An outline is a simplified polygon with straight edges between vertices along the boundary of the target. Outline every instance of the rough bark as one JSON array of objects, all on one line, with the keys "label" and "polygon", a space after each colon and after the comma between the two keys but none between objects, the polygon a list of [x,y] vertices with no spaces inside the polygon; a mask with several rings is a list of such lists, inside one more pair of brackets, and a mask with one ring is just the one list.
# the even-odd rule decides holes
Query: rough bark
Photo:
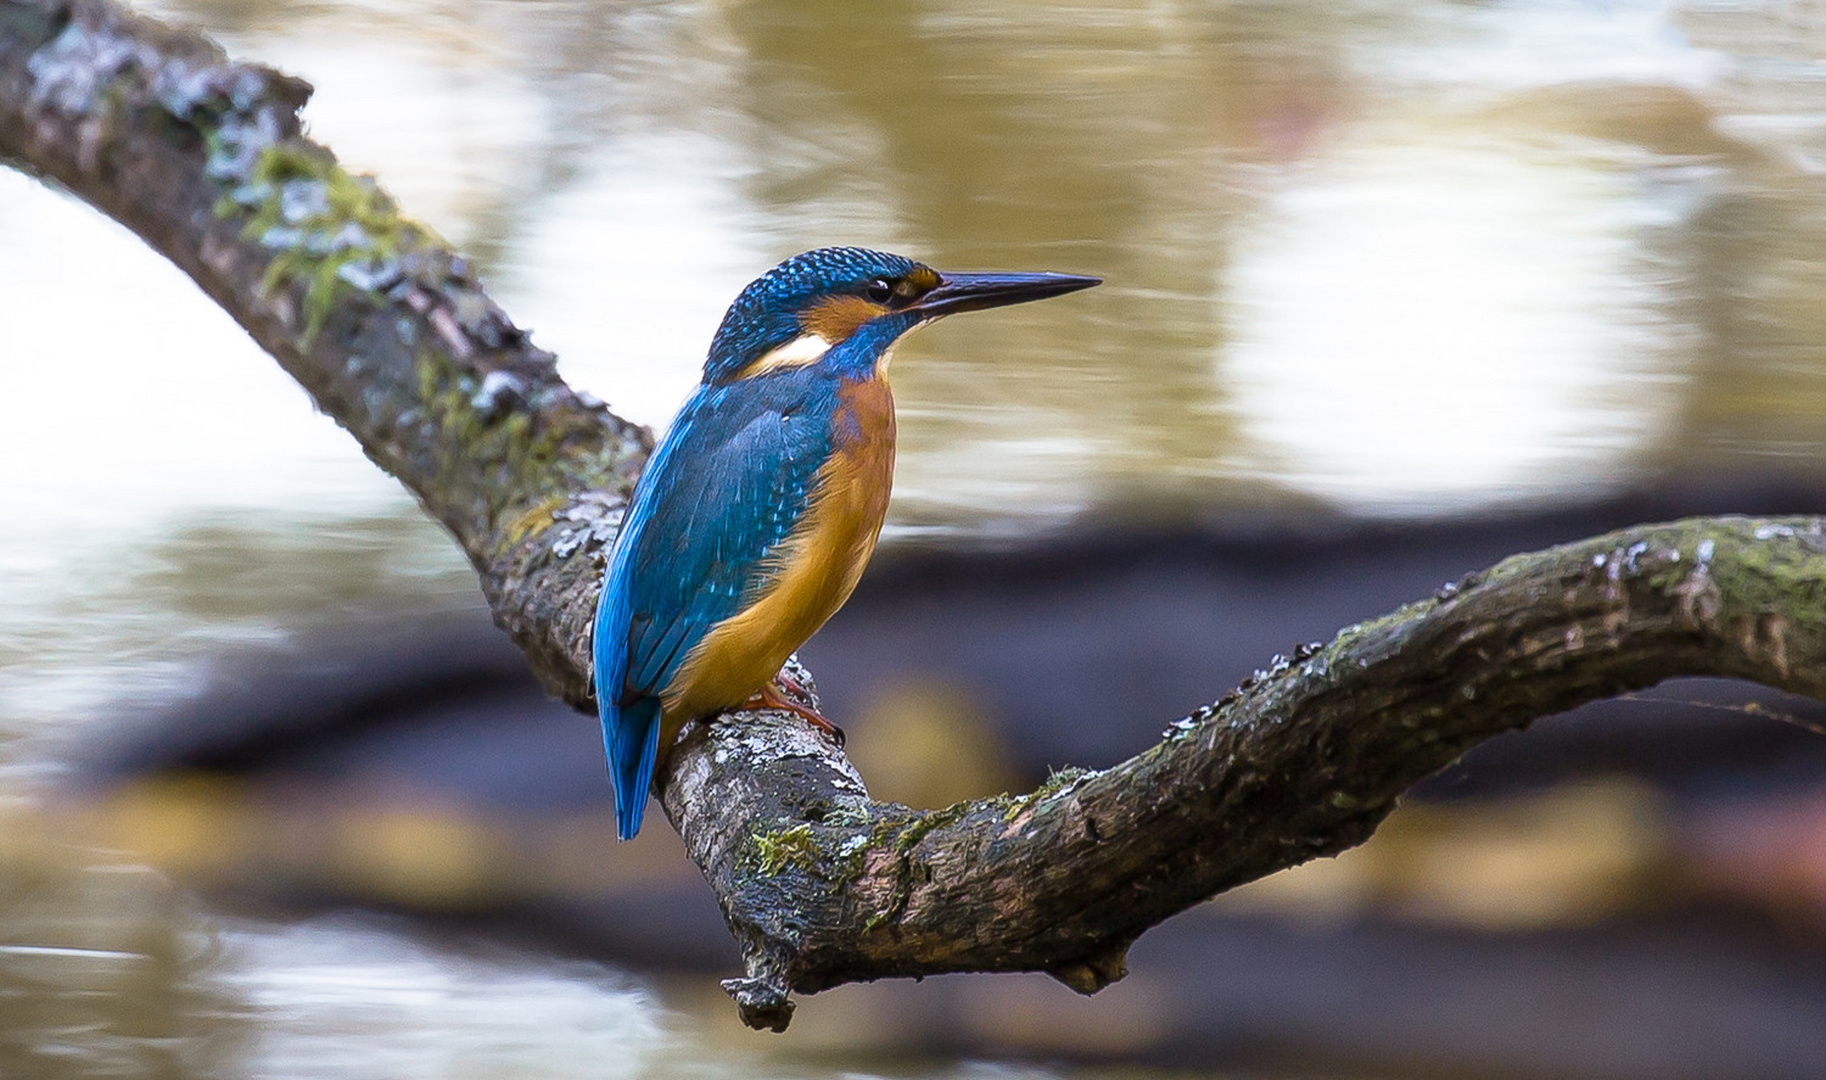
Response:
[{"label": "rough bark", "polygon": [[[1487,737],[1578,704],[1680,675],[1729,675],[1826,698],[1826,521],[1721,518],[1642,527],[1510,560],[1390,615],[1280,659],[1213,705],[1169,726],[1161,742],[1105,773],[1064,772],[1037,791],[923,812],[873,801],[843,753],[787,714],[738,713],[689,728],[660,778],[663,806],[718,897],[746,956],[747,977],[726,983],[750,1025],[784,1028],[790,995],[863,979],[960,971],[1044,970],[1084,993],[1122,977],[1126,946],[1148,927],[1224,889],[1364,841],[1407,789]],[[452,532],[473,560],[496,615],[555,693],[588,707],[588,628],[601,552],[650,441],[646,433],[572,391],[480,288],[463,261],[297,131],[306,85],[258,66],[231,63],[202,38],[129,16],[99,0],[0,0],[0,158],[63,186],[129,227],[191,275]]]}]

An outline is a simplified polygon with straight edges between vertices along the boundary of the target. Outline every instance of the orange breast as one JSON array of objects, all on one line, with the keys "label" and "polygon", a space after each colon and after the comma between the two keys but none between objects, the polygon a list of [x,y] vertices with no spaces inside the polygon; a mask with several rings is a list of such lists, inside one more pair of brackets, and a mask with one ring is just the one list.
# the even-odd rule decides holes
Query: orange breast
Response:
[{"label": "orange breast", "polygon": [[748,609],[714,627],[692,650],[665,691],[662,745],[667,745],[685,719],[712,714],[744,701],[772,678],[789,655],[814,633],[851,595],[876,545],[891,491],[895,438],[892,396],[885,378],[846,385],[835,418],[835,452],[821,469],[805,517],[769,559],[768,583]]}]

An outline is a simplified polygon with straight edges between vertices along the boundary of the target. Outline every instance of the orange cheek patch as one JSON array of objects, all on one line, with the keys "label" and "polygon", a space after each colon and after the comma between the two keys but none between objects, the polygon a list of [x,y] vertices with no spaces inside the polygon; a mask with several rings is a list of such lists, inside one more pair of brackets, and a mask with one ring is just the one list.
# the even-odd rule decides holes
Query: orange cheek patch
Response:
[{"label": "orange cheek patch", "polygon": [[807,331],[835,344],[845,340],[865,323],[888,312],[888,308],[855,296],[833,296],[806,310],[800,316],[800,323]]}]

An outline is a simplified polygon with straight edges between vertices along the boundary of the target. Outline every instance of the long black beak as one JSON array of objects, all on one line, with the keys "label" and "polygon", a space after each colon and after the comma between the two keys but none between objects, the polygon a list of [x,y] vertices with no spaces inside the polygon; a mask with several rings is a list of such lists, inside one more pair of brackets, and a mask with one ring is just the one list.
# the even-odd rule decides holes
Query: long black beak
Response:
[{"label": "long black beak", "polygon": [[1043,272],[1039,273],[943,273],[939,284],[908,308],[929,318],[1043,299],[1092,287],[1102,282],[1098,277]]}]

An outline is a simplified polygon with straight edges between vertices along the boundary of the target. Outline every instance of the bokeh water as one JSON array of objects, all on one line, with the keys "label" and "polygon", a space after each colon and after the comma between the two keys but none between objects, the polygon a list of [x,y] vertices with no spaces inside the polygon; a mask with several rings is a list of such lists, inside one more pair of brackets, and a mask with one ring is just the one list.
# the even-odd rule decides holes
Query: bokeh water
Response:
[{"label": "bokeh water", "polygon": [[[1110,506],[1169,517],[1229,507],[1381,517],[1450,516],[1590,499],[1628,484],[1714,469],[1818,476],[1826,450],[1826,18],[1809,6],[1695,2],[965,3],[718,2],[166,0],[144,10],[208,30],[236,54],[300,73],[315,85],[310,130],[478,261],[504,307],[584,386],[643,423],[662,425],[694,379],[711,329],[740,285],[787,253],[832,242],[885,246],[945,267],[1096,272],[1109,284],[1081,297],[951,322],[911,340],[895,363],[903,447],[889,540],[1043,529]],[[106,856],[36,831],[32,794],[66,741],[196,686],[215,650],[370,611],[447,611],[480,603],[461,556],[198,290],[112,223],[19,175],[0,172],[0,289],[7,386],[0,398],[0,740],[0,800],[18,811],[8,849],[40,899],[0,917],[0,974],[21,1010],[0,1039],[26,1075],[518,1076],[601,1075],[846,1074],[845,1063],[779,1065],[746,1050],[693,1048],[693,1025],[625,975],[512,955],[466,956],[388,925],[233,922]]]}]

